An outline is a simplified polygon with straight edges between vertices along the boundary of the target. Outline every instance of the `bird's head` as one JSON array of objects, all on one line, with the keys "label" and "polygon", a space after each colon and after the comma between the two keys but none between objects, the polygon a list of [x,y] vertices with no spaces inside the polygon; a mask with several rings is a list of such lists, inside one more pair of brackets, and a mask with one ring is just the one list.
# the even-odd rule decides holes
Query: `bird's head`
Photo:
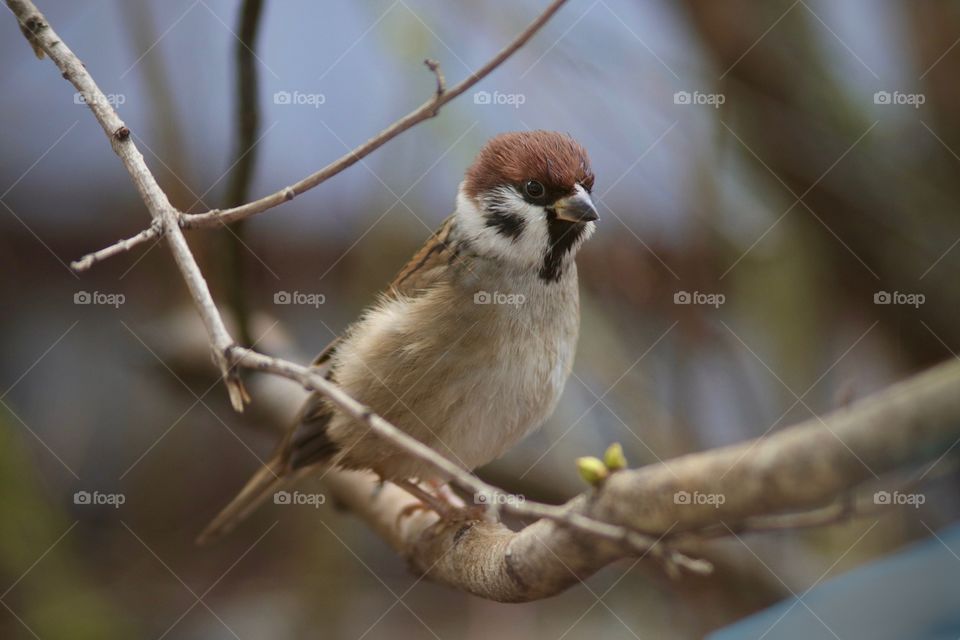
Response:
[{"label": "bird's head", "polygon": [[598,215],[590,194],[595,180],[586,150],[567,134],[544,131],[502,133],[490,140],[467,171],[458,195],[457,210],[458,226],[473,249],[482,255],[501,260],[515,267],[536,269],[541,278],[548,281],[558,280],[582,243],[593,233]]}]

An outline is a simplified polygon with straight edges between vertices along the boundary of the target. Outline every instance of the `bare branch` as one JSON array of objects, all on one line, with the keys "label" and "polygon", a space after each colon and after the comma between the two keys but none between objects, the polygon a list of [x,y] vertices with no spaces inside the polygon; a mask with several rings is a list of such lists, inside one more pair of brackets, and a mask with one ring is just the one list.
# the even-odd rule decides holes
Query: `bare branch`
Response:
[{"label": "bare branch", "polygon": [[419,107],[401,118],[375,136],[316,172],[289,186],[255,201],[233,208],[183,216],[182,222],[183,228],[203,228],[216,226],[223,222],[229,223],[261,213],[286,202],[315,187],[354,164],[402,133],[419,123],[436,116],[442,107],[471,88],[498,67],[529,40],[567,0],[554,0],[526,29],[481,68],[449,90],[443,90],[443,77],[436,62],[427,65],[437,75],[438,89],[430,99]]},{"label": "bare branch", "polygon": [[[895,470],[946,454],[960,439],[960,360],[954,359],[910,378],[828,415],[816,417],[767,437],[737,445],[687,455],[666,462],[612,475],[585,514],[652,533],[674,527],[673,532],[694,531],[721,521],[731,525],[746,518],[822,507],[853,487]],[[677,492],[723,495],[723,503],[677,505]]]},{"label": "bare branch", "polygon": [[438,98],[444,94],[446,90],[445,79],[438,61],[431,59],[425,59],[424,63],[435,75],[437,83],[436,96]]},{"label": "bare branch", "polygon": [[126,251],[160,236],[161,232],[161,228],[159,224],[154,224],[132,237],[121,240],[116,243],[98,251],[88,254],[77,260],[72,262],[70,266],[74,271],[79,272],[85,271],[94,265],[113,256]]},{"label": "bare branch", "polygon": [[[525,30],[480,69],[447,92],[440,64],[432,59],[425,60],[425,64],[436,76],[437,88],[433,97],[421,106],[395,122],[375,136],[321,169],[297,182],[274,193],[249,203],[227,209],[218,209],[196,214],[181,214],[179,220],[182,228],[190,229],[215,227],[244,219],[263,212],[291,200],[298,195],[317,186],[351,166],[408,129],[437,115],[443,106],[468,90],[498,67],[520,48],[547,22],[566,0],[555,0]],[[33,44],[32,36],[25,28],[24,33]]]},{"label": "bare branch", "polygon": [[180,226],[180,212],[171,204],[147,166],[128,129],[79,59],[61,39],[30,0],[7,0],[8,5],[20,23],[31,34],[30,42],[48,55],[60,70],[64,78],[70,81],[81,94],[108,137],[115,152],[119,156],[132,179],[153,220],[166,237],[176,263],[198,308],[213,348],[214,359],[224,378],[234,408],[242,412],[244,400],[248,399],[235,373],[229,369],[225,354],[233,342],[214,304],[207,284],[186,242]]}]

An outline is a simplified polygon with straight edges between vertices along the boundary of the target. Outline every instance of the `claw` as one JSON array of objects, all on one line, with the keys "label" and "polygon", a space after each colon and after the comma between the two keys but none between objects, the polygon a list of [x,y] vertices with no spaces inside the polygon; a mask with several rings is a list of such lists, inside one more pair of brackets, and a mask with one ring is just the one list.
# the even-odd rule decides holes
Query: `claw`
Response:
[{"label": "claw", "polygon": [[399,512],[396,518],[395,526],[399,528],[401,521],[410,516],[419,511],[427,511],[431,509],[425,504],[421,502],[416,502],[405,507]]},{"label": "claw", "polygon": [[468,507],[447,486],[431,482],[438,495],[433,494],[420,487],[417,483],[407,480],[392,480],[392,482],[418,499],[420,503],[410,505],[401,511],[397,521],[419,510],[431,510],[437,513],[442,520],[449,522],[463,522],[475,520],[483,520],[483,507]]}]

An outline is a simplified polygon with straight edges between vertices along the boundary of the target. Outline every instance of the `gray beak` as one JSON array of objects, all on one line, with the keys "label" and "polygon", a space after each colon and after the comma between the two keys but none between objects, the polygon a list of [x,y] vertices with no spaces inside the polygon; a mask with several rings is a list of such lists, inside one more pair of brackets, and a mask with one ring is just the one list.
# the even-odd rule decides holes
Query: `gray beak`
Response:
[{"label": "gray beak", "polygon": [[589,194],[579,188],[575,194],[558,200],[553,204],[557,219],[573,222],[582,222],[582,223],[599,220],[599,216]]}]

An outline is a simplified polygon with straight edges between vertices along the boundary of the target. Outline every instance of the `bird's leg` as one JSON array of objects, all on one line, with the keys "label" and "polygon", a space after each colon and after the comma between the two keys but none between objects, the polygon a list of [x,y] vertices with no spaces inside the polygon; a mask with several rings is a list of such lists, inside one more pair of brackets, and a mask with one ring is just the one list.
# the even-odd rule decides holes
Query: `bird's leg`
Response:
[{"label": "bird's leg", "polygon": [[447,483],[437,478],[430,478],[424,481],[434,492],[429,492],[412,480],[392,481],[397,485],[410,493],[421,501],[403,509],[398,516],[398,522],[404,518],[419,510],[434,510],[444,521],[451,522],[487,521],[495,522],[496,518],[483,504],[468,505],[457,495]]},{"label": "bird's leg", "polygon": [[449,504],[420,487],[415,481],[395,479],[391,482],[412,495],[420,501],[419,503],[407,506],[402,510],[398,516],[398,521],[403,518],[419,510],[434,510],[443,520],[449,520],[454,519],[454,510]]},{"label": "bird's leg", "polygon": [[427,506],[434,510],[441,515],[448,510],[450,505],[448,503],[422,488],[418,483],[410,480],[394,480],[393,482],[416,497]]},{"label": "bird's leg", "polygon": [[392,480],[392,482],[418,499],[421,503],[410,505],[403,509],[398,516],[398,521],[416,511],[429,509],[435,511],[444,521],[455,522],[483,519],[482,508],[479,513],[476,507],[468,507],[445,483],[435,480],[427,481],[437,491],[437,495],[425,490],[417,483],[410,480]]},{"label": "bird's leg", "polygon": [[459,495],[456,494],[447,482],[441,480],[438,478],[434,477],[426,480],[426,482],[433,491],[436,496],[441,499],[453,508],[462,509],[466,508],[466,505]]},{"label": "bird's leg", "polygon": [[432,488],[436,496],[444,500],[457,514],[457,519],[466,521],[479,520],[496,523],[497,519],[495,510],[491,510],[490,506],[483,501],[478,501],[475,493],[474,504],[469,505],[454,491],[449,483],[433,476],[425,481]]}]

